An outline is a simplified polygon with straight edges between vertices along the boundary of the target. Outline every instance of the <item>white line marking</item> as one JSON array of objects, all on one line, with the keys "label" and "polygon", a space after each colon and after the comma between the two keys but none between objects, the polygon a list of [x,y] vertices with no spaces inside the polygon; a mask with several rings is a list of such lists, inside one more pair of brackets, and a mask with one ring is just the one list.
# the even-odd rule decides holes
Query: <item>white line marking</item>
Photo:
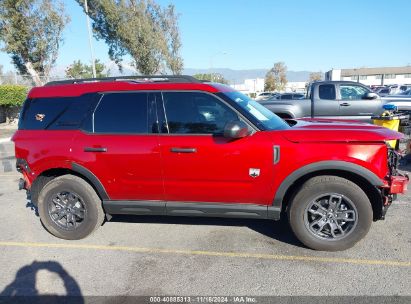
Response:
[{"label": "white line marking", "polygon": [[2,138],[0,139],[0,143],[3,143],[11,141],[11,137],[7,137],[9,138]]}]

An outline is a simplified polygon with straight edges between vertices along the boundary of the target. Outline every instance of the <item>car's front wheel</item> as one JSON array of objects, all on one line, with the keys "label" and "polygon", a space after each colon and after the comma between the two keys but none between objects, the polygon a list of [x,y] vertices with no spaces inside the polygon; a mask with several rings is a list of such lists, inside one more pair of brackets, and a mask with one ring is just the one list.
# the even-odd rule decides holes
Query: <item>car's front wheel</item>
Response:
[{"label": "car's front wheel", "polygon": [[103,223],[104,217],[104,212],[101,205],[101,201],[92,187],[84,180],[78,176],[70,175],[64,175],[56,178],[47,183],[41,191],[38,200],[38,208],[41,221],[46,229],[52,234],[60,238],[74,240],[86,237],[99,227]]},{"label": "car's front wheel", "polygon": [[305,182],[299,191],[294,197],[288,210],[289,221],[292,229],[299,240],[308,247],[317,250],[336,251],[348,249],[354,245],[366,235],[371,225],[373,216],[371,204],[367,196],[359,186],[348,180],[337,176],[317,176]]}]

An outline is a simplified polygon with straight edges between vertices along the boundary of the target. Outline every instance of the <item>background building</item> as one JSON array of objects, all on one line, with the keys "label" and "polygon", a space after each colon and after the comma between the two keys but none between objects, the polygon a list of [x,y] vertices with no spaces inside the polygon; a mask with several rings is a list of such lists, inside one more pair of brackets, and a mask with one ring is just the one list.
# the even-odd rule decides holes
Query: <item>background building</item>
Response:
[{"label": "background building", "polygon": [[392,67],[370,68],[339,69],[333,69],[325,73],[325,80],[343,80],[354,81],[362,83],[369,86],[374,85],[411,84],[411,66],[405,66],[403,67]]},{"label": "background building", "polygon": [[[257,94],[263,92],[264,90],[265,79],[263,78],[257,78],[255,79],[246,79],[245,78],[244,83],[238,84],[232,84],[231,87],[238,91],[239,91],[246,94],[253,94],[253,93]],[[307,82],[288,82],[285,88],[282,92],[304,92],[307,84]]]},{"label": "background building", "polygon": [[244,83],[238,84],[232,84],[231,87],[232,87],[236,90],[246,94],[257,93],[259,93],[264,91],[264,87],[265,79],[263,78],[256,78],[254,79],[246,79],[245,78]]}]

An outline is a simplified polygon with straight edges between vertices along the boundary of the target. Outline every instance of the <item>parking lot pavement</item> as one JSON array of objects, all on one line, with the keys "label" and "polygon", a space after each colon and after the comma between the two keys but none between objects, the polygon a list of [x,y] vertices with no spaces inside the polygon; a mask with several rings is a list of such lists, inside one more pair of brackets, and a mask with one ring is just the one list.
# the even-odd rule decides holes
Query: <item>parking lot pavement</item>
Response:
[{"label": "parking lot pavement", "polygon": [[17,128],[17,127],[16,123],[11,124],[1,123],[0,126],[0,143],[7,141],[15,132]]},{"label": "parking lot pavement", "polygon": [[6,295],[12,292],[20,294],[121,295],[288,295],[411,295],[411,226],[409,218],[411,214],[411,195],[402,196],[389,210],[386,220],[374,223],[367,237],[353,248],[343,252],[330,253],[313,251],[305,248],[295,239],[285,221],[280,222],[228,219],[144,217],[116,216],[111,222],[106,223],[91,236],[81,241],[66,241],[55,238],[44,230],[37,216],[30,206],[23,191],[17,191],[18,173],[14,170],[13,143],[0,143],[0,252],[1,275],[0,280],[0,294]]}]

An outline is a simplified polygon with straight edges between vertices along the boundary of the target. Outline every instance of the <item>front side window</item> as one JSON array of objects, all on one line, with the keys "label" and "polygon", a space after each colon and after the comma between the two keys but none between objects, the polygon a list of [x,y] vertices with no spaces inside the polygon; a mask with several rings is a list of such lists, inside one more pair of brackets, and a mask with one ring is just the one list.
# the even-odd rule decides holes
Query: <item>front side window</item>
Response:
[{"label": "front side window", "polygon": [[94,113],[94,133],[112,133],[143,134],[148,133],[148,102],[147,93],[110,93],[104,95],[98,105]]},{"label": "front side window", "polygon": [[322,84],[324,85],[319,85],[319,97],[320,99],[331,100],[335,100],[336,98],[335,85],[333,84]]},{"label": "front side window", "polygon": [[365,94],[369,92],[367,89],[361,86],[353,85],[340,85],[340,89],[341,99],[344,100],[355,100],[362,99]]},{"label": "front side window", "polygon": [[224,128],[227,123],[239,119],[238,115],[231,109],[216,98],[209,94],[197,92],[165,92],[163,95],[167,124],[168,122],[169,133],[176,134],[205,134],[222,135],[224,132]]}]

